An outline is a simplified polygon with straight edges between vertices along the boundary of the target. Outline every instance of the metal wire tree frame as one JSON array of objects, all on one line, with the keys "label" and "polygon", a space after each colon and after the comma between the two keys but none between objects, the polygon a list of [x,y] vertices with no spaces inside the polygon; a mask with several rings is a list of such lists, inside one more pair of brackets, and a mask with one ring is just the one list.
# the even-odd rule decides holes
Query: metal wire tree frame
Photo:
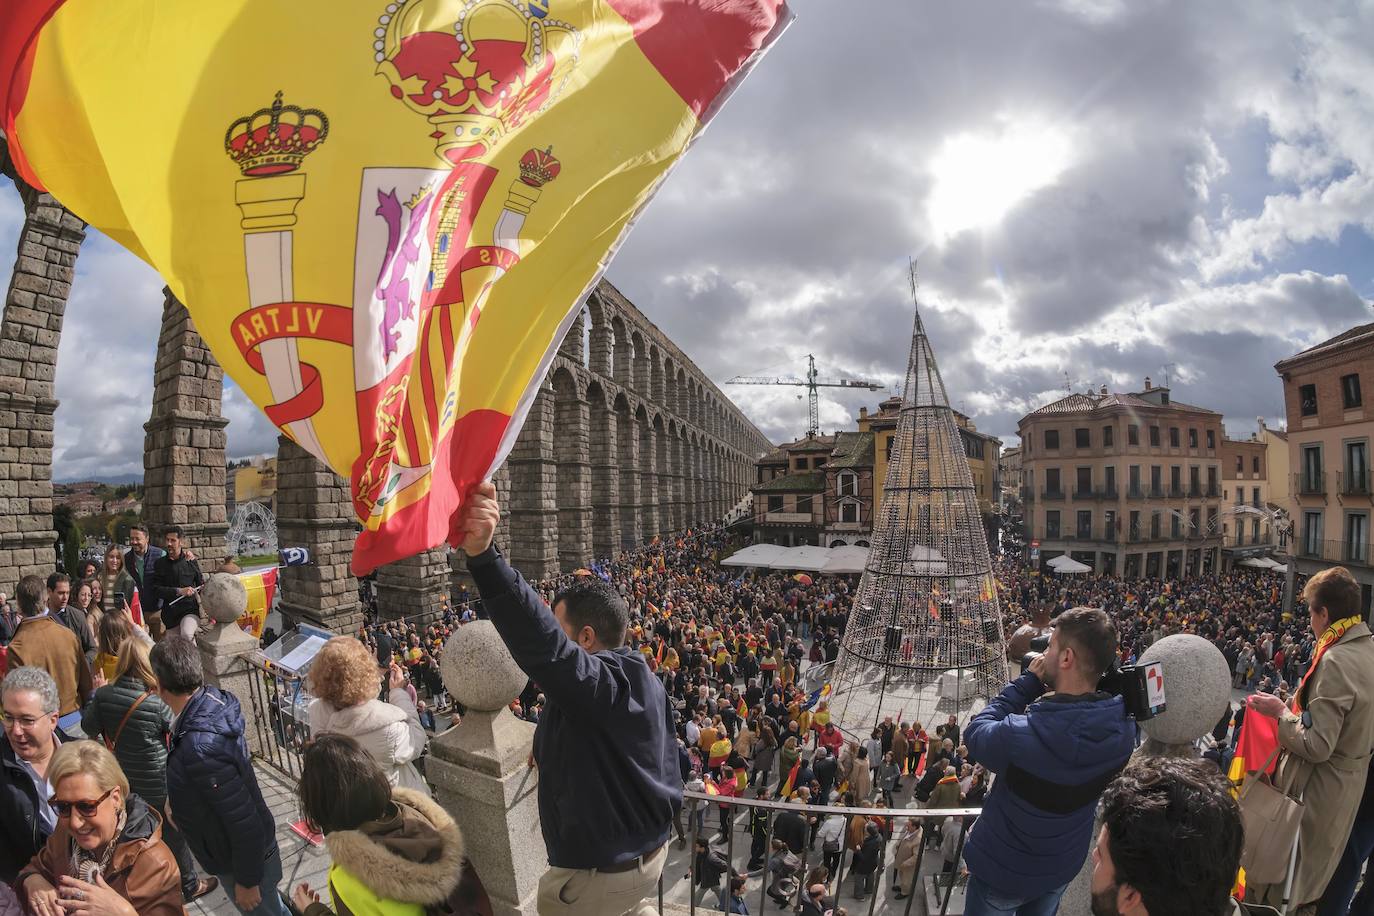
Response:
[{"label": "metal wire tree frame", "polygon": [[1005,685],[1007,672],[1002,621],[985,532],[964,447],[917,305],[904,396],[867,564],[855,598],[832,677],[831,713],[843,729],[863,738],[888,715],[895,721],[920,722],[931,732],[952,713],[963,723]]}]

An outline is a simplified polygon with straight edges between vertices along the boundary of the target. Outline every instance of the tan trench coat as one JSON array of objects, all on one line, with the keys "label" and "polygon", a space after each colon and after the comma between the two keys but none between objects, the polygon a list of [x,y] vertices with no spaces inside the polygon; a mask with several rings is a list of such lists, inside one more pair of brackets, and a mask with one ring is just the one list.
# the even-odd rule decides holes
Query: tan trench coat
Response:
[{"label": "tan trench coat", "polygon": [[[1304,707],[1311,716],[1311,728],[1304,728],[1300,717],[1287,710],[1279,720],[1279,740],[1285,752],[1276,783],[1281,787],[1291,785],[1290,794],[1303,799],[1304,807],[1290,910],[1320,898],[1344,850],[1363,793],[1370,757],[1374,749],[1374,644],[1368,624],[1360,623],[1346,632],[1325,654],[1305,687]],[[1275,904],[1282,896],[1282,886],[1270,886],[1263,889],[1263,901]]]}]

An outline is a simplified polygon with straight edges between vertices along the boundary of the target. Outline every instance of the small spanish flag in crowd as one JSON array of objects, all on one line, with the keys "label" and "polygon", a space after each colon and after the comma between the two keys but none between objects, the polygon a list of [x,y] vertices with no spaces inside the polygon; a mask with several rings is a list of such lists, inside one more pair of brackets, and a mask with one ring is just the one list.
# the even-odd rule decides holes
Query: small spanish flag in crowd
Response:
[{"label": "small spanish flag in crowd", "polygon": [[800,767],[801,761],[799,757],[798,760],[791,769],[786,779],[782,788],[782,798],[785,800],[791,797],[794,790]]},{"label": "small spanish flag in crowd", "polygon": [[241,628],[256,638],[261,637],[267,615],[271,612],[278,576],[278,569],[274,567],[268,569],[239,576],[247,591],[247,611],[239,621]]},{"label": "small spanish flag in crowd", "polygon": [[742,696],[738,702],[737,709],[736,711],[741,718],[747,718],[748,712],[748,707]]},{"label": "small spanish flag in crowd", "polygon": [[712,744],[709,751],[708,766],[714,768],[721,766],[727,760],[732,749],[732,743],[728,738],[722,737]]}]

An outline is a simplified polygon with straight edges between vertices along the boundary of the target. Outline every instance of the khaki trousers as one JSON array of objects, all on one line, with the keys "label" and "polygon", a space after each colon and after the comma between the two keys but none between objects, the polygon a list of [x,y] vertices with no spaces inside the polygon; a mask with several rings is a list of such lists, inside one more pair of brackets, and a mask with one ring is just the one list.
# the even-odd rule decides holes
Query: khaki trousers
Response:
[{"label": "khaki trousers", "polygon": [[620,872],[604,873],[594,869],[573,869],[551,866],[539,882],[537,909],[540,916],[657,916],[656,887],[666,861],[666,844],[643,856],[637,867]]}]

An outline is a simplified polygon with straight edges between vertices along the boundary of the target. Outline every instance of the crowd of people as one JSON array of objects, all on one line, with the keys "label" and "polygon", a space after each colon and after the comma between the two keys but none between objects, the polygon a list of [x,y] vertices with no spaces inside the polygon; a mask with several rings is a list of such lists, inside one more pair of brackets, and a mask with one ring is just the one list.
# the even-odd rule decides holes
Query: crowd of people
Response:
[{"label": "crowd of people", "polygon": [[[517,608],[536,623],[552,619],[583,656],[635,658],[664,698],[668,719],[655,792],[668,783],[721,798],[720,803],[672,804],[669,833],[690,855],[693,894],[725,912],[747,912],[749,894],[762,892],[802,913],[842,914],[840,874],[852,880],[851,899],[864,902],[885,873],[898,901],[914,893],[923,846],[948,874],[973,874],[969,892],[991,907],[1003,891],[977,882],[993,861],[1001,870],[1016,819],[992,805],[981,830],[968,831],[1010,766],[1006,749],[1015,739],[997,723],[883,721],[867,735],[845,734],[831,718],[825,693],[806,670],[838,657],[855,579],[730,571],[717,561],[735,545],[725,529],[710,528],[666,538],[527,588],[502,560],[491,566],[492,547],[473,548],[475,585],[434,616],[385,621],[370,612],[356,635],[329,640],[310,669],[310,733],[299,791],[307,821],[365,863],[396,854],[386,832],[419,830],[430,846],[414,863],[387,861],[402,874],[424,875],[437,856],[455,863],[448,881],[425,880],[425,907],[443,902],[455,912],[480,912],[483,890],[463,861],[458,829],[430,799],[423,760],[432,735],[460,724],[463,711],[445,692],[437,661],[454,630],[476,619],[491,618],[531,679],[511,710],[543,728],[569,704],[569,683],[503,620]],[[108,550],[101,564],[21,582],[12,605],[0,595],[0,643],[5,651],[4,741],[0,748],[0,877],[33,913],[58,913],[63,900],[104,899],[110,911],[171,912],[221,886],[242,913],[327,912],[321,889],[299,886],[284,898],[274,824],[248,762],[242,710],[233,695],[204,684],[193,636],[203,575],[173,529],[161,551],[139,530],[129,551]],[[1176,633],[1195,633],[1219,647],[1233,673],[1233,685],[1276,701],[1227,708],[1204,751],[1224,773],[1245,713],[1261,707],[1280,721],[1322,648],[1304,605],[1285,615],[1277,577],[1247,570],[1179,581],[1041,575],[1011,558],[998,558],[996,572],[1010,660],[1018,661],[1031,636],[1085,608],[1100,608],[1112,631],[1111,661],[1130,665],[1155,641]],[[1096,672],[1060,645],[1063,671],[1039,670],[1036,690],[1011,695],[999,716],[1024,719],[1042,691]],[[326,892],[347,910],[347,899],[408,899],[405,881],[380,886],[344,866]],[[965,817],[823,814],[816,807],[972,809]],[[342,786],[375,786],[341,811],[326,804]],[[780,801],[781,813],[731,808],[733,797]],[[113,884],[103,882],[112,860],[145,863]],[[725,857],[733,833],[749,846],[744,865]],[[647,829],[636,867],[649,870],[654,829]],[[568,848],[566,871],[580,873],[585,851]],[[1125,763],[1112,744],[1108,770],[1113,777]],[[232,805],[209,788],[233,783]],[[602,637],[623,615],[618,641]],[[136,593],[144,615],[138,623],[129,605]],[[1037,875],[1068,865],[1036,864]],[[590,614],[580,634],[573,617]]]}]

